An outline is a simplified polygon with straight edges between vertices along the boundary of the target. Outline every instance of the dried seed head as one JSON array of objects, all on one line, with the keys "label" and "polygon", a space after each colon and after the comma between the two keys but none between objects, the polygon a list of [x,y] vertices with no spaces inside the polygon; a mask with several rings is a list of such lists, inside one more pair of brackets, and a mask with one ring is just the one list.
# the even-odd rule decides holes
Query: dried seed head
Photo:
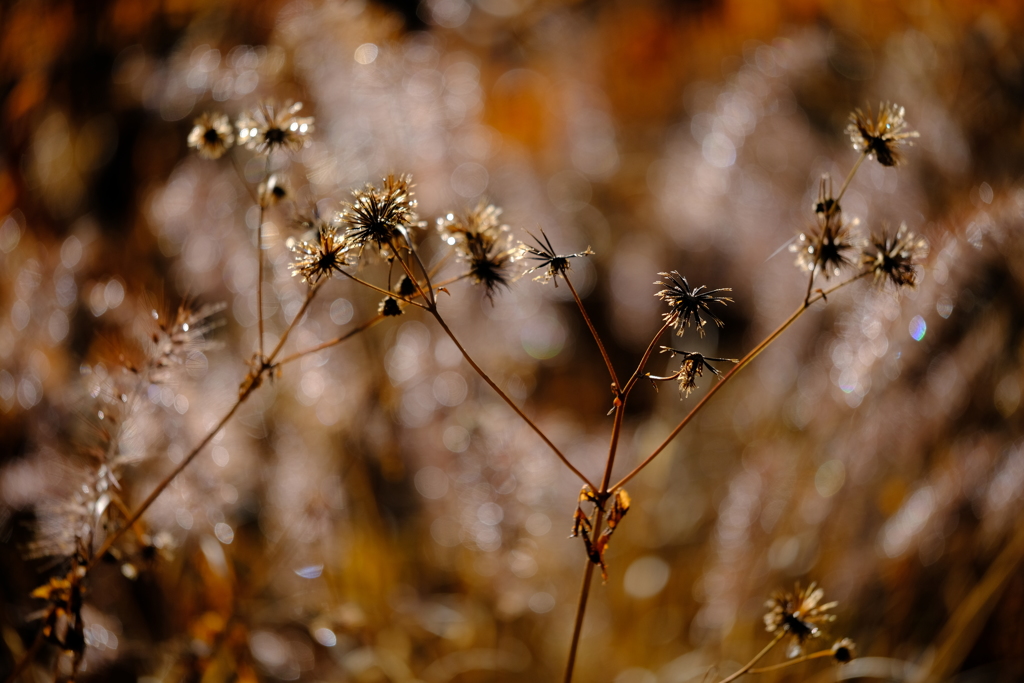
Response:
[{"label": "dried seed head", "polygon": [[353,200],[345,206],[340,219],[349,225],[346,236],[351,243],[361,249],[371,242],[385,254],[390,244],[402,236],[405,229],[419,223],[415,209],[418,203],[413,197],[411,176],[405,175],[396,176],[390,175],[383,179],[380,188],[368,183],[363,189],[353,190]]},{"label": "dried seed head", "polygon": [[823,212],[816,214],[816,225],[798,235],[797,240],[790,247],[790,251],[797,254],[796,265],[805,272],[820,271],[828,278],[839,275],[842,268],[854,265],[855,261],[854,255],[863,246],[862,241],[853,232],[852,228],[859,223],[856,219],[849,222],[843,220],[841,212]]},{"label": "dried seed head", "polygon": [[672,348],[662,346],[661,352],[668,352],[673,355],[680,354],[683,359],[679,370],[667,376],[655,376],[649,373],[646,375],[657,389],[657,381],[678,381],[680,393],[685,396],[689,396],[690,392],[696,387],[696,379],[702,376],[704,368],[709,370],[715,375],[721,377],[721,372],[710,364],[713,362],[728,362],[737,363],[737,359],[712,358],[696,352],[687,352]]},{"label": "dried seed head", "polygon": [[403,275],[400,280],[395,290],[400,296],[408,298],[416,294],[417,290],[416,283],[406,275]]},{"label": "dried seed head", "polygon": [[396,299],[392,297],[387,297],[379,304],[379,313],[386,317],[400,316],[403,312],[401,307]]},{"label": "dried seed head", "polygon": [[236,123],[239,143],[261,154],[269,154],[280,148],[296,152],[306,144],[314,128],[314,119],[310,117],[300,117],[295,115],[304,107],[301,102],[287,103],[282,107],[271,101],[262,102],[253,110],[244,114]]},{"label": "dried seed head", "polygon": [[917,281],[917,262],[927,254],[927,242],[922,238],[909,231],[904,222],[893,236],[885,229],[880,236],[872,235],[869,246],[862,254],[862,265],[867,272],[872,272],[876,283],[883,286],[887,281],[898,288],[915,286]]},{"label": "dried seed head", "polygon": [[780,630],[792,635],[792,644],[788,651],[790,657],[797,656],[800,652],[800,647],[807,639],[817,637],[822,633],[818,626],[835,620],[835,615],[828,612],[838,604],[834,602],[820,604],[825,592],[813,582],[804,590],[797,583],[794,592],[778,591],[765,605],[770,611],[764,615],[766,630],[771,633]]},{"label": "dried seed head", "polygon": [[866,107],[866,112],[858,108],[851,113],[846,131],[850,136],[854,149],[874,157],[884,166],[898,166],[904,161],[900,148],[904,145],[912,145],[911,138],[920,137],[917,131],[905,131],[904,108],[893,103],[884,102],[879,105],[877,116],[873,116],[870,107]]},{"label": "dried seed head", "polygon": [[311,242],[302,241],[291,247],[296,259],[289,267],[293,276],[301,276],[309,285],[314,285],[322,279],[331,277],[335,273],[340,273],[344,267],[349,265],[349,246],[336,227],[317,218],[308,222],[317,229],[316,239]]},{"label": "dried seed head", "polygon": [[290,194],[287,186],[282,177],[276,174],[272,174],[266,181],[261,183],[258,189],[258,195],[260,206],[267,208],[275,205],[288,198]]},{"label": "dried seed head", "polygon": [[677,334],[681,336],[686,328],[692,323],[702,337],[707,319],[711,319],[720,328],[725,324],[711,311],[710,303],[726,304],[733,301],[731,298],[718,296],[718,292],[730,292],[732,288],[724,288],[709,290],[703,285],[691,289],[685,277],[681,276],[678,271],[658,273],[665,279],[654,283],[666,287],[655,295],[670,306],[669,312],[664,314],[664,320],[677,330]]},{"label": "dried seed head", "polygon": [[839,663],[847,663],[853,659],[855,648],[855,644],[850,638],[844,638],[834,643],[831,650],[834,660]]},{"label": "dried seed head", "polygon": [[227,115],[219,113],[212,113],[206,112],[194,120],[194,126],[188,135],[187,142],[189,147],[196,150],[201,157],[207,159],[217,159],[224,155],[233,145],[235,140],[234,130]]},{"label": "dried seed head", "polygon": [[482,284],[489,299],[500,287],[508,287],[510,280],[510,266],[520,254],[520,250],[511,246],[508,226],[500,223],[501,209],[481,201],[476,208],[461,215],[450,213],[438,219],[437,228],[445,242],[454,248],[458,259],[468,265],[468,274],[476,284]]},{"label": "dried seed head", "polygon": [[565,277],[571,268],[569,259],[592,255],[595,253],[589,248],[581,252],[565,255],[560,255],[555,252],[550,240],[542,230],[540,238],[531,235],[537,246],[523,244],[520,249],[524,257],[539,263],[525,271],[523,275],[529,274],[539,270],[544,269],[542,274],[534,278],[534,280],[545,283],[554,279],[557,288],[557,276]]}]

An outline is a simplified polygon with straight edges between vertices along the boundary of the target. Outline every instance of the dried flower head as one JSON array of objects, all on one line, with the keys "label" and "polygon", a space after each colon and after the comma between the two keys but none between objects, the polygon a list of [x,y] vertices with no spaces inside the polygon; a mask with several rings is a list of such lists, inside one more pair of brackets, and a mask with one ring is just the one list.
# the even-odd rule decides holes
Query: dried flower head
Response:
[{"label": "dried flower head", "polygon": [[853,659],[855,648],[855,644],[850,638],[843,638],[833,644],[831,650],[834,660],[839,663],[847,663]]},{"label": "dried flower head", "polygon": [[792,642],[787,653],[792,658],[801,652],[801,646],[807,639],[819,636],[821,632],[819,625],[833,621],[836,615],[827,613],[838,604],[834,602],[820,604],[824,594],[823,589],[819,588],[813,582],[803,590],[797,583],[794,592],[778,591],[765,605],[770,611],[763,616],[767,632],[773,633],[780,630],[792,636]]},{"label": "dried flower head", "polygon": [[379,313],[386,317],[390,317],[402,315],[403,311],[396,298],[391,297],[387,297],[379,304]]},{"label": "dried flower head", "polygon": [[903,158],[899,148],[904,145],[912,145],[910,138],[920,137],[917,131],[904,131],[906,124],[904,118],[905,108],[892,103],[880,103],[877,116],[873,116],[870,107],[866,107],[866,112],[858,108],[850,114],[847,129],[855,150],[874,157],[884,166],[891,167],[901,165]]},{"label": "dried flower head", "polygon": [[790,251],[797,254],[796,265],[806,272],[819,271],[823,272],[826,278],[839,275],[842,268],[854,265],[855,261],[854,255],[862,246],[861,241],[853,232],[852,228],[858,224],[857,220],[847,222],[843,219],[842,214],[838,212],[818,212],[815,226],[801,233],[790,247]]},{"label": "dried flower head", "polygon": [[401,297],[410,297],[417,293],[417,286],[415,282],[406,275],[403,275],[396,286],[395,290]]},{"label": "dried flower head", "polygon": [[508,286],[510,281],[509,267],[521,251],[511,246],[508,226],[500,223],[501,209],[481,201],[476,208],[461,215],[450,213],[438,219],[437,228],[445,242],[454,247],[459,260],[467,264],[469,269],[468,274],[474,283],[483,285],[488,298],[492,298],[497,289]]},{"label": "dried flower head", "polygon": [[234,130],[227,115],[220,113],[212,113],[206,112],[194,120],[194,126],[188,135],[187,142],[189,147],[196,150],[201,157],[207,159],[217,159],[224,155],[233,145],[235,140]]},{"label": "dried flower head", "polygon": [[291,250],[295,255],[296,261],[289,265],[293,276],[301,275],[304,281],[313,286],[323,278],[330,278],[335,272],[340,273],[345,266],[350,265],[348,261],[349,245],[335,226],[315,219],[311,222],[317,229],[316,241],[311,242],[303,241],[292,246]]},{"label": "dried flower head", "polygon": [[272,101],[261,102],[254,110],[243,115],[237,122],[239,143],[261,154],[269,154],[281,147],[295,152],[305,145],[314,127],[314,119],[310,117],[300,117],[295,115],[303,108],[302,102],[288,103],[281,107]]},{"label": "dried flower head", "polygon": [[665,287],[655,295],[666,302],[671,309],[662,317],[676,329],[678,335],[682,336],[684,329],[692,323],[702,337],[704,333],[704,327],[709,317],[719,328],[725,325],[711,310],[710,303],[719,303],[725,305],[733,300],[727,297],[717,296],[721,292],[730,292],[732,288],[722,288],[709,290],[703,285],[691,289],[686,278],[680,275],[678,271],[658,273],[666,279],[653,283]]},{"label": "dried flower head", "polygon": [[546,269],[538,276],[533,280],[545,283],[554,279],[557,288],[557,276],[565,277],[571,268],[569,259],[592,255],[594,254],[590,247],[581,252],[565,255],[560,255],[556,253],[550,240],[542,230],[541,238],[531,235],[537,246],[527,245],[522,245],[521,250],[523,255],[527,258],[539,262],[535,266],[525,271],[523,275],[529,274],[539,270]]},{"label": "dried flower head", "polygon": [[350,226],[346,234],[347,239],[360,248],[371,242],[383,251],[395,240],[402,235],[405,228],[418,224],[418,215],[414,212],[418,202],[413,198],[411,176],[405,175],[396,176],[388,174],[379,188],[369,183],[362,189],[353,190],[353,201],[347,204],[343,210],[341,219]]},{"label": "dried flower head", "polygon": [[917,281],[917,261],[927,254],[927,244],[924,239],[909,231],[904,222],[893,236],[885,229],[880,236],[872,235],[869,246],[862,254],[862,264],[866,271],[872,272],[876,283],[882,285],[888,281],[898,288],[915,286]]},{"label": "dried flower head", "polygon": [[671,353],[673,357],[677,354],[682,355],[682,362],[679,370],[667,376],[655,376],[647,372],[647,376],[657,389],[657,381],[678,381],[680,393],[687,397],[696,386],[696,379],[702,376],[705,367],[715,375],[721,377],[721,372],[710,364],[714,362],[725,362],[738,363],[737,359],[717,358],[707,357],[700,353],[683,351],[669,347],[662,346],[660,351]]},{"label": "dried flower head", "polygon": [[282,177],[276,174],[272,174],[268,179],[259,185],[258,191],[259,205],[265,208],[275,205],[289,197],[289,191],[287,186]]}]

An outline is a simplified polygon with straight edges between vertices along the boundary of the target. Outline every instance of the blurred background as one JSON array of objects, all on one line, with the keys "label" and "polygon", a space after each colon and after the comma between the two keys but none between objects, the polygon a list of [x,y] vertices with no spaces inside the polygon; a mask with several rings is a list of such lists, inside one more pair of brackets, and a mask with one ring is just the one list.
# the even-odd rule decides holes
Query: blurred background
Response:
[{"label": "blurred background", "polygon": [[[763,602],[777,589],[817,580],[839,616],[818,645],[849,635],[861,660],[843,669],[816,661],[761,678],[824,681],[856,675],[898,680],[1014,681],[1024,677],[1024,545],[1018,531],[1024,471],[1021,413],[1024,296],[1024,5],[1012,0],[579,2],[504,0],[193,2],[24,0],[0,4],[0,673],[6,675],[40,628],[31,590],[68,570],[64,505],[88,480],[97,414],[95,381],[144,330],[153,306],[224,302],[212,350],[193,353],[175,381],[146,387],[115,448],[133,462],[118,484],[131,508],[230,408],[256,342],[253,191],[265,163],[242,149],[214,163],[189,154],[185,142],[195,116],[212,109],[237,116],[263,98],[301,100],[317,124],[311,147],[272,159],[291,197],[268,211],[268,326],[278,335],[305,295],[286,267],[297,216],[339,207],[351,189],[389,172],[412,173],[423,219],[493,200],[518,239],[543,229],[563,253],[593,248],[597,256],[573,261],[573,277],[621,374],[629,374],[660,322],[657,272],[678,269],[693,284],[734,288],[723,327],[679,342],[711,356],[740,357],[798,306],[807,283],[785,246],[810,223],[820,175],[842,179],[857,158],[843,129],[852,108],[895,99],[920,137],[899,170],[866,162],[842,203],[864,234],[905,223],[931,245],[918,289],[898,295],[863,282],[828,297],[721,393],[669,449],[627,487],[634,503],[608,551],[609,581],[592,589],[576,680],[622,683],[682,683],[727,674],[766,644]],[[82,681],[554,681],[564,665],[585,557],[579,539],[567,540],[579,483],[474,374],[429,318],[410,313],[293,364],[260,391],[143,518],[160,551],[132,571],[104,564],[90,577],[83,615],[87,648]],[[610,382],[567,291],[523,278],[492,302],[465,283],[453,286],[440,309],[473,355],[593,480],[599,477],[608,448]],[[630,402],[615,479],[657,446],[712,382],[688,397],[641,385]],[[378,299],[340,280],[328,283],[288,348],[308,348],[376,315]],[[57,650],[42,649],[25,680],[53,680]],[[421,235],[428,256],[442,251],[432,226]],[[649,370],[665,375],[676,366],[656,355]]]}]

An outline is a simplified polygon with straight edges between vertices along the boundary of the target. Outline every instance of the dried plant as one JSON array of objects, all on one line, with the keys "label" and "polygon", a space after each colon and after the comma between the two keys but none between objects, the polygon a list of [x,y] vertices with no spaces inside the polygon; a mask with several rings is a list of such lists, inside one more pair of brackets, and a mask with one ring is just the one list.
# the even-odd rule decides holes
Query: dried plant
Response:
[{"label": "dried plant", "polygon": [[[184,142],[216,172],[225,207],[245,195],[245,229],[233,224],[204,248],[231,239],[231,303],[152,305],[136,290],[111,279],[110,301],[121,295],[127,311],[92,349],[80,369],[82,428],[60,427],[59,442],[67,458],[63,495],[38,502],[28,556],[49,559],[50,576],[29,594],[36,606],[27,647],[16,632],[4,635],[18,650],[8,681],[48,669],[55,681],[97,672],[88,658],[103,649],[102,605],[112,604],[103,567],[111,564],[126,582],[173,567],[183,584],[200,575],[212,607],[198,607],[180,637],[165,643],[166,665],[153,661],[154,676],[169,680],[258,680],[257,673],[278,679],[378,676],[396,680],[447,681],[475,668],[513,671],[520,664],[475,651],[460,636],[452,607],[418,603],[391,557],[395,547],[444,538],[447,530],[396,534],[397,522],[381,511],[375,490],[409,479],[431,501],[462,482],[430,464],[409,478],[405,447],[379,426],[384,410],[415,412],[418,396],[401,385],[413,376],[429,377],[427,400],[453,408],[476,389],[505,403],[517,420],[453,411],[444,424],[417,425],[414,441],[442,444],[469,473],[461,497],[473,503],[475,520],[491,530],[506,513],[486,497],[493,488],[481,476],[496,460],[526,458],[521,435],[531,433],[544,444],[544,457],[580,485],[568,526],[583,573],[568,640],[564,682],[574,678],[596,569],[605,583],[619,572],[617,553],[635,522],[673,515],[659,510],[659,495],[634,480],[672,446],[690,452],[703,443],[687,429],[740,373],[810,311],[823,308],[834,294],[870,277],[878,287],[863,287],[865,301],[920,286],[928,243],[903,223],[895,233],[883,227],[862,238],[859,220],[843,210],[860,206],[847,191],[867,158],[885,167],[907,167],[905,149],[918,134],[907,130],[904,107],[888,103],[851,112],[846,131],[857,154],[837,194],[825,173],[804,229],[790,248],[801,274],[793,312],[741,355],[715,351],[719,335],[732,334],[735,311],[756,298],[732,287],[709,288],[693,271],[703,270],[716,285],[735,273],[697,266],[631,275],[656,281],[645,304],[629,301],[658,328],[623,372],[621,339],[611,340],[582,287],[581,258],[599,255],[553,230],[527,231],[477,192],[457,192],[475,205],[445,206],[433,178],[407,173],[354,173],[348,196],[314,179],[341,165],[318,135],[329,129],[294,103],[254,97],[237,117],[211,110],[195,118]],[[479,325],[484,344],[462,331],[477,313],[495,321],[517,307],[524,274],[558,288],[590,334],[596,365],[568,393],[588,400],[590,377],[607,373],[611,391],[593,402],[611,419],[599,459],[589,441],[550,418],[528,396],[496,326]],[[768,641],[747,663],[714,680],[727,683],[745,676],[774,675],[819,658],[840,666],[854,661],[854,641],[829,632],[838,606],[813,582],[771,595],[763,621]],[[963,658],[957,635],[974,630],[1024,556],[1016,542],[1005,550],[946,631],[934,671],[950,673]],[[640,379],[677,383],[681,402],[696,398],[658,433],[627,427],[627,408]],[[360,596],[342,605],[286,604],[260,596],[286,557],[288,580],[323,580],[328,590]],[[250,331],[227,336],[232,348],[202,390],[183,388],[206,369],[227,305],[236,318],[251,315]],[[267,501],[239,503],[251,520],[230,523],[214,500],[239,500],[240,481],[259,464]],[[355,567],[344,576],[307,554],[310,539],[337,540],[326,533],[344,508],[345,546],[322,551]],[[341,441],[348,481],[343,487],[314,462],[310,441]],[[180,550],[160,520],[172,515],[180,528],[192,529],[193,513],[167,501],[190,496],[212,531],[185,535]],[[564,494],[545,469],[536,481],[499,484],[528,498]],[[205,453],[222,469],[242,452],[249,458],[217,478],[195,474]],[[795,476],[831,491],[835,478],[826,468],[807,473],[794,464]],[[293,384],[312,399],[303,407],[273,407]],[[792,537],[761,522],[775,553],[783,554]],[[510,553],[513,574],[536,572],[537,558]],[[312,647],[333,648],[341,644],[364,659],[311,655]],[[315,416],[323,429],[290,425],[289,410]],[[362,43],[355,61],[366,68],[376,59],[377,44]],[[865,329],[889,314],[878,304],[859,320]],[[651,368],[656,349],[677,363],[663,373]],[[388,652],[415,653],[425,665],[416,671]],[[344,373],[347,366],[369,367],[367,387]],[[364,336],[365,346],[332,356],[324,352]],[[642,449],[624,475],[616,477],[616,460]],[[271,476],[264,451],[288,452]],[[248,450],[232,448],[235,426],[255,445]],[[342,406],[330,414],[315,402],[328,393]],[[672,333],[695,344],[687,349],[663,344]],[[541,318],[522,305],[524,331]],[[477,289],[477,311],[457,282]],[[190,202],[211,188],[193,184],[186,193]],[[430,632],[430,645],[409,640],[412,632]],[[828,375],[808,358],[806,375]],[[472,440],[488,444],[485,454],[467,449]],[[844,615],[864,608],[843,599]],[[204,395],[214,385],[230,389],[225,395]],[[532,611],[543,615],[554,608],[542,601]],[[156,453],[170,458],[174,466],[161,467]],[[301,501],[284,514],[282,500]],[[368,339],[379,325],[388,336]],[[818,514],[809,504],[799,514]]]}]

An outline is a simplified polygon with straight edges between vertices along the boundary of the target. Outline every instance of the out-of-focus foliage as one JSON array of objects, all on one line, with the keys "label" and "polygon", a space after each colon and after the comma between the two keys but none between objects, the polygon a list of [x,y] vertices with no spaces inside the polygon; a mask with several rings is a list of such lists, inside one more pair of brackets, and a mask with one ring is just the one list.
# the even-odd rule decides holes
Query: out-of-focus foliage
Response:
[{"label": "out-of-focus foliage", "polygon": [[[678,269],[692,282],[731,286],[734,300],[691,349],[711,357],[739,358],[802,302],[806,282],[786,246],[811,225],[820,175],[842,178],[857,157],[844,132],[851,109],[897,100],[919,136],[899,170],[866,163],[842,201],[865,234],[906,224],[931,244],[918,288],[900,297],[864,282],[829,297],[741,375],[630,488],[632,505],[607,553],[609,581],[593,589],[576,680],[681,683],[731,671],[766,644],[763,602],[778,588],[816,580],[838,604],[829,634],[857,641],[856,671],[910,681],[932,661],[941,680],[1016,680],[1024,674],[1022,542],[1024,293],[1024,6],[1017,2],[579,2],[429,0],[407,12],[365,2],[54,2],[0,5],[0,592],[4,674],[36,638],[34,589],[64,571],[35,552],[96,510],[75,506],[83,486],[108,486],[130,509],[232,404],[256,343],[253,198],[266,161],[205,161],[186,153],[192,119],[212,108],[237,116],[263,98],[301,101],[316,121],[315,142],[278,169],[292,196],[267,211],[268,330],[279,336],[307,290],[288,270],[290,242],[307,238],[296,219],[341,209],[349,191],[390,173],[412,173],[421,216],[431,219],[493,199],[517,239],[543,230],[563,254],[592,246],[596,256],[572,261],[576,283],[618,368],[630,369],[661,322],[656,273]],[[139,545],[91,575],[82,612],[86,652],[84,680],[551,680],[563,666],[585,557],[569,533],[580,484],[464,364],[453,344],[425,317],[411,311],[338,347],[298,360],[262,389],[142,519]],[[460,282],[439,305],[476,358],[585,472],[600,472],[607,446],[608,379],[568,292],[522,279],[490,300]],[[220,347],[190,349],[173,381],[149,384],[131,401],[116,368],[145,357],[154,309],[172,316],[182,300],[228,305],[207,337]],[[657,445],[713,378],[689,396],[642,387],[631,400],[616,472],[623,474]],[[331,280],[292,340],[296,350],[317,344],[376,314],[380,296]],[[113,443],[127,478],[91,480],[96,454]],[[835,671],[808,663],[767,677],[832,680]],[[650,371],[666,376],[678,369],[667,356],[655,356]]]}]

